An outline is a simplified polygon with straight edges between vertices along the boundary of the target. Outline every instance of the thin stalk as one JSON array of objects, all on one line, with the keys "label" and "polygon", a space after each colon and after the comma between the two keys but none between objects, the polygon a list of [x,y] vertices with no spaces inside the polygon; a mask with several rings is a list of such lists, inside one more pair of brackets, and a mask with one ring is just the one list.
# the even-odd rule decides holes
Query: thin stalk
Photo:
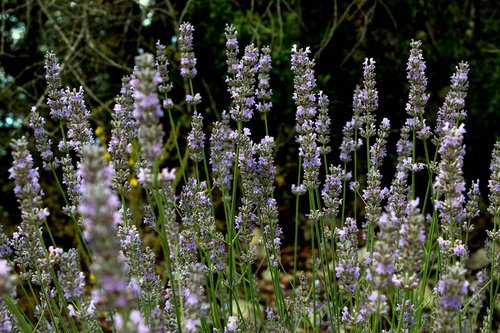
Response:
[{"label": "thin stalk", "polygon": [[[293,278],[292,283],[294,287],[296,283],[297,270],[298,250],[298,233],[300,221],[299,220],[299,193],[296,194],[295,213],[295,219],[294,242],[294,249],[293,272]],[[299,186],[301,179],[302,158],[303,157],[299,156],[299,164],[297,180],[297,186]]]},{"label": "thin stalk", "polygon": [[182,176],[185,184],[186,182],[187,184],[187,180],[185,172],[185,168],[180,150],[178,143],[178,136],[176,127],[172,116],[171,109],[172,108],[168,108],[167,111],[168,112],[171,129],[172,132],[174,136],[174,140],[178,159]]}]

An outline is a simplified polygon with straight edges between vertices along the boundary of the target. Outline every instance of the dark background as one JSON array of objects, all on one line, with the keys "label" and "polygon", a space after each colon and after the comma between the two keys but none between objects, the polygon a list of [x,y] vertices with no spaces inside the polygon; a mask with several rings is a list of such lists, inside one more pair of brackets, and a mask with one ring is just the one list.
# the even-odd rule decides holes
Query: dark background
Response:
[{"label": "dark background", "polygon": [[[331,101],[330,112],[332,119],[332,147],[331,162],[338,163],[338,150],[345,121],[351,118],[353,89],[362,77],[362,64],[365,57],[373,57],[377,63],[377,84],[380,100],[376,118],[389,117],[393,127],[385,176],[390,179],[395,155],[394,143],[406,117],[405,109],[408,93],[406,66],[411,38],[422,40],[431,97],[426,111],[429,124],[433,126],[437,110],[442,103],[455,67],[462,59],[470,64],[470,86],[467,101],[465,178],[468,182],[479,177],[485,200],[491,150],[500,133],[500,4],[497,0],[439,1],[387,0],[327,1],[274,0],[264,1],[196,0],[188,1],[162,0],[138,2],[129,0],[99,1],[34,0],[22,1],[2,0],[0,11],[0,174],[1,183],[0,220],[9,230],[20,219],[7,172],[11,162],[9,143],[11,139],[30,132],[26,118],[32,105],[37,105],[42,115],[49,115],[45,103],[44,52],[54,49],[63,67],[62,74],[63,86],[84,87],[93,125],[103,140],[109,132],[110,110],[119,91],[121,76],[131,73],[135,55],[141,50],[154,53],[155,42],[159,39],[167,46],[175,88],[173,94],[176,120],[182,124],[180,131],[182,145],[188,132],[190,116],[182,102],[185,86],[178,73],[179,53],[173,38],[180,23],[189,20],[195,27],[194,46],[198,61],[198,76],[194,79],[195,90],[202,95],[207,127],[230,103],[225,83],[225,48],[224,25],[232,22],[239,30],[240,50],[249,42],[271,46],[273,59],[271,78],[274,107],[269,115],[271,135],[275,135],[279,148],[276,158],[278,169],[278,195],[284,207],[291,202],[290,186],[296,178],[297,148],[294,138],[293,78],[290,69],[290,48],[295,43],[302,47],[310,46],[316,61],[316,74],[319,88],[327,93]],[[42,172],[47,205],[57,212],[61,204],[51,177]],[[257,119],[249,123],[255,140],[259,140],[263,132],[262,122]],[[57,226],[60,236],[68,232],[64,223]],[[172,159],[165,164],[171,167],[178,165],[173,150]],[[55,213],[50,224],[55,224],[62,215]],[[289,212],[280,213],[287,219]]]}]

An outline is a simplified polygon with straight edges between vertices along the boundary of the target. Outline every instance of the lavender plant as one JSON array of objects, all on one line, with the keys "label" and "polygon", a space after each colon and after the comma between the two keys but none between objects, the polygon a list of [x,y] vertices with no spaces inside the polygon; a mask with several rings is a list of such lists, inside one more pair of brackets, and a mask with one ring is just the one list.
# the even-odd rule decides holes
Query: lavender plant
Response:
[{"label": "lavender plant", "polygon": [[[32,107],[30,123],[43,168],[54,180],[66,206],[64,210],[77,231],[76,248],[64,248],[51,232],[39,178],[47,176],[37,170],[26,137],[12,142],[13,165],[10,174],[21,213],[21,223],[11,235],[0,224],[0,332],[294,332],[490,332],[496,327],[495,312],[499,291],[500,141],[493,150],[488,186],[492,227],[487,230],[486,254],[491,264],[477,273],[469,270],[469,236],[481,211],[478,180],[467,186],[463,175],[466,95],[468,84],[468,64],[459,63],[433,130],[427,123],[426,67],[420,41],[412,41],[407,68],[409,95],[405,108],[407,116],[395,148],[387,143],[395,130],[387,118],[377,123],[378,96],[374,59],[364,61],[362,83],[354,89],[352,118],[344,125],[339,158],[332,157],[329,97],[318,89],[310,49],[293,46],[291,56],[296,114],[296,140],[298,151],[298,180],[291,190],[296,196],[295,215],[292,268],[282,261],[283,230],[291,225],[280,217],[280,201],[275,193],[277,139],[270,135],[267,114],[272,111],[271,48],[248,45],[241,56],[235,26],[226,25],[227,88],[231,102],[218,120],[206,126],[198,106],[202,96],[193,89],[197,73],[192,24],[183,22],[179,28],[180,73],[185,85],[185,101],[177,104],[192,111],[191,131],[182,145],[172,113],[174,106],[166,48],[158,41],[155,56],[148,53],[137,56],[133,73],[123,78],[121,91],[113,108],[109,143],[95,139],[83,89],[63,88],[60,67],[53,51],[46,54],[47,105],[51,119],[45,119],[42,106]],[[300,223],[310,230],[310,271],[298,272]],[[178,165],[165,165],[163,117],[167,113],[177,150]],[[426,169],[428,187],[423,197],[417,197],[415,173]],[[266,135],[257,139],[251,130],[255,111],[261,112]],[[394,152],[396,156],[394,177],[384,180],[383,165]],[[366,148],[366,166],[357,153],[364,144]],[[47,131],[48,124],[60,129],[60,134]],[[299,196],[306,194],[308,206],[303,207]],[[425,155],[421,158],[416,154],[421,144]],[[182,186],[177,187],[177,175],[182,175]],[[142,202],[133,204],[131,192]],[[59,140],[58,151],[51,147]],[[185,145],[189,153],[179,151]]]}]

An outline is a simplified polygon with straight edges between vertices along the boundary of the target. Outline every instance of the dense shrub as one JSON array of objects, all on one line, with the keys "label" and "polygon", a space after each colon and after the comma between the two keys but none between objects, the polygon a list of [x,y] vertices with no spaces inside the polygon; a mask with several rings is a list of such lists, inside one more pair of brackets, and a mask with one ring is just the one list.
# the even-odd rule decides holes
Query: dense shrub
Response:
[{"label": "dense shrub", "polygon": [[[58,332],[160,332],[355,331],[492,331],[497,300],[500,143],[493,150],[488,187],[493,227],[487,233],[486,264],[471,270],[467,243],[479,213],[479,182],[466,183],[463,175],[466,104],[469,66],[465,61],[458,64],[441,107],[429,121],[426,67],[420,41],[412,41],[407,67],[409,90],[404,126],[397,130],[387,118],[377,119],[379,100],[374,59],[364,59],[361,84],[354,89],[352,118],[345,123],[340,147],[332,147],[329,97],[318,89],[310,48],[292,47],[291,54],[298,176],[290,190],[295,198],[293,207],[284,208],[296,221],[280,218],[280,202],[275,195],[276,172],[274,163],[277,147],[268,117],[274,110],[271,72],[271,49],[250,44],[240,50],[236,27],[226,26],[226,84],[232,104],[209,127],[199,107],[202,97],[193,44],[193,25],[184,22],[179,26],[180,72],[186,93],[183,101],[177,101],[165,45],[156,43],[156,54],[146,53],[136,56],[133,73],[123,78],[121,91],[113,108],[109,138],[93,131],[83,89],[63,88],[58,60],[53,52],[46,53],[47,103],[50,117],[43,117],[38,107],[31,108],[30,122],[44,171],[52,175],[65,205],[62,209],[73,226],[75,248],[60,247],[49,226],[50,212],[44,205],[39,171],[23,137],[12,142],[14,164],[9,171],[21,212],[21,222],[12,236],[0,232],[1,320],[3,330]],[[293,227],[293,258],[290,264],[282,262],[283,230]],[[185,141],[179,135],[175,113],[182,109],[191,112],[191,125]],[[389,151],[397,156],[392,177],[383,177],[382,167]],[[299,256],[304,248],[309,248],[308,264],[299,267]],[[399,136],[395,145],[388,145],[390,136]],[[299,242],[300,231],[307,231],[304,242]],[[262,126],[258,137],[249,129]],[[144,241],[153,234],[155,239],[147,246]],[[61,129],[57,135],[46,128]],[[424,183],[421,197],[418,183]],[[173,147],[170,156],[164,148]]]}]

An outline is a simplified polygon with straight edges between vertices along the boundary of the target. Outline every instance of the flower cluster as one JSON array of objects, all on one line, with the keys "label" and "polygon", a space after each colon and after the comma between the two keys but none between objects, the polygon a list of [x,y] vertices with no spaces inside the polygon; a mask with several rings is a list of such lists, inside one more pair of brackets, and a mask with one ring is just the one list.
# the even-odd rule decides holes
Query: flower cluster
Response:
[{"label": "flower cluster", "polygon": [[409,117],[406,124],[412,131],[419,131],[423,129],[425,125],[423,122],[423,118],[425,111],[425,107],[430,96],[425,92],[427,84],[427,79],[425,75],[426,64],[424,63],[421,47],[421,41],[414,41],[413,39],[410,45],[411,47],[410,56],[407,63],[407,78],[410,84],[410,89],[408,101],[406,105],[406,111]]},{"label": "flower cluster", "polygon": [[445,125],[449,123],[448,128],[452,126],[458,126],[460,121],[464,119],[468,113],[464,110],[465,104],[465,99],[467,95],[469,65],[465,62],[461,62],[456,68],[456,72],[452,75],[451,80],[450,90],[447,94],[443,106],[438,111],[437,115],[436,132],[439,137],[446,135]]},{"label": "flower cluster", "polygon": [[231,130],[229,127],[229,113],[223,112],[221,120],[214,123],[210,140],[210,163],[212,167],[212,170],[215,175],[215,184],[225,191],[230,188],[232,179],[232,168],[236,152],[235,151],[235,144],[231,137]]},{"label": "flower cluster", "polygon": [[159,119],[163,114],[157,94],[157,88],[162,79],[154,66],[154,56],[146,53],[135,58],[135,66],[133,75],[130,83],[133,89],[134,105],[133,117],[137,120],[139,125],[138,134],[138,139],[141,146],[141,155],[143,159],[148,162],[152,162],[158,159],[161,154],[162,142],[164,134]]},{"label": "flower cluster", "polygon": [[94,259],[90,267],[100,282],[100,289],[96,291],[94,297],[95,303],[101,305],[106,309],[120,309],[128,305],[132,298],[132,294],[127,291],[127,282],[125,278],[125,265],[123,257],[120,253],[120,245],[117,236],[117,226],[122,222],[120,215],[117,210],[120,204],[117,196],[111,190],[113,169],[104,161],[104,149],[100,146],[87,146],[83,152],[84,160],[79,166],[78,173],[82,177],[81,194],[82,198],[78,207],[78,211],[84,219],[84,235],[94,255]]},{"label": "flower cluster", "polygon": [[130,191],[131,187],[128,180],[130,175],[128,155],[131,153],[132,139],[137,136],[137,122],[132,118],[134,100],[132,88],[130,84],[130,77],[126,76],[122,80],[122,87],[113,110],[111,123],[113,127],[111,131],[111,137],[108,146],[108,151],[110,154],[114,170],[113,181],[113,188],[119,193],[126,193]]},{"label": "flower cluster", "polygon": [[442,159],[439,165],[439,171],[434,184],[435,189],[444,199],[435,201],[435,206],[439,211],[441,219],[443,223],[443,229],[449,240],[459,239],[461,228],[466,216],[464,207],[465,203],[465,197],[463,193],[465,190],[465,182],[462,175],[464,154],[463,137],[465,130],[463,124],[457,127],[447,123],[443,128],[443,134],[439,151]]},{"label": "flower cluster", "polygon": [[[229,58],[236,55],[232,51],[234,48],[234,44],[228,41],[225,45],[229,48],[227,52],[228,59],[227,62],[232,64],[232,68],[235,74],[227,76],[226,80],[231,98],[233,102],[233,106],[230,110],[231,118],[239,122],[248,122],[253,116],[254,108],[256,107],[255,94],[256,94],[255,90],[256,74],[259,68],[259,49],[252,44],[247,46],[241,59],[237,62],[237,58]],[[227,34],[227,38],[232,37]]]},{"label": "flower cluster", "polygon": [[271,64],[272,62],[270,52],[271,54],[271,49],[267,46],[262,48],[258,64],[258,86],[254,93],[259,101],[258,101],[255,107],[259,112],[264,113],[269,112],[272,107],[272,102],[270,101],[272,96],[272,90],[270,87],[270,80],[269,73],[271,69],[272,65]]},{"label": "flower cluster", "polygon": [[[67,205],[64,209],[74,226],[78,248],[62,249],[58,235],[52,235],[39,180],[44,175],[37,171],[25,137],[12,141],[13,164],[9,171],[21,213],[21,223],[13,233],[0,225],[0,331],[81,332],[146,332],[347,331],[359,332],[398,331],[473,332],[484,314],[482,332],[494,330],[494,307],[498,297],[494,281],[500,269],[500,142],[494,146],[488,186],[493,227],[487,231],[486,254],[492,266],[484,262],[475,275],[465,268],[477,269],[467,262],[469,235],[480,212],[479,179],[466,188],[464,177],[464,102],[468,85],[468,64],[459,64],[443,106],[439,110],[435,130],[425,125],[425,109],[429,98],[420,41],[412,41],[407,67],[409,95],[406,107],[407,118],[395,147],[395,172],[392,180],[382,179],[383,162],[390,155],[392,126],[386,117],[379,124],[374,113],[378,107],[374,59],[364,60],[362,84],[354,89],[352,118],[344,125],[338,165],[329,161],[331,126],[328,97],[318,89],[310,49],[293,46],[291,53],[299,164],[299,183],[291,187],[296,195],[308,191],[309,207],[301,207],[305,199],[295,196],[296,207],[279,207],[280,201],[294,202],[289,196],[275,194],[275,179],[282,187],[287,171],[278,173],[274,161],[279,140],[268,135],[267,114],[272,107],[271,70],[271,48],[248,45],[240,56],[236,28],[226,25],[227,86],[233,103],[218,121],[206,125],[196,107],[202,98],[192,90],[197,71],[193,45],[193,25],[184,22],[179,28],[180,73],[187,87],[186,103],[189,110],[193,109],[191,132],[179,134],[171,116],[172,134],[166,146],[176,146],[180,166],[177,170],[164,150],[163,108],[170,113],[173,107],[166,46],[156,43],[156,57],[147,53],[136,57],[133,75],[123,77],[120,94],[112,111],[109,142],[95,130],[100,139],[94,138],[83,89],[62,89],[59,64],[52,51],[46,54],[47,103],[56,126],[45,119],[40,107],[31,109],[30,123],[44,167],[54,177]],[[287,274],[289,261],[282,250],[287,224],[280,223],[295,209],[293,274]],[[266,135],[258,139],[247,124],[256,109],[262,113]],[[29,286],[22,297],[32,306],[26,314],[16,298],[16,283]],[[59,151],[52,151],[52,141],[59,135],[47,131],[58,126],[62,130]],[[210,171],[205,160],[205,129],[210,129]],[[193,165],[186,164],[178,147],[188,147]],[[364,143],[366,147],[366,160],[357,153]],[[273,289],[271,297],[261,297],[260,291]],[[422,201],[420,176],[427,188]],[[416,153],[423,144],[425,161]],[[355,194],[354,200],[346,195],[349,187]],[[184,175],[178,186],[176,170]],[[429,151],[435,151],[435,161],[429,160]],[[425,168],[429,171],[417,177],[416,172]],[[299,249],[299,241],[312,243]],[[434,288],[434,298],[425,289]],[[488,294],[490,310],[484,303]],[[298,260],[309,254],[311,260]],[[324,158],[325,170],[319,170]]]},{"label": "flower cluster", "polygon": [[45,66],[46,72],[45,77],[48,87],[48,91],[47,104],[50,108],[50,114],[54,119],[59,120],[65,120],[69,118],[69,112],[65,104],[63,96],[64,96],[64,91],[60,88],[62,87],[61,83],[60,74],[61,68],[58,62],[56,55],[51,51],[46,53],[45,58]]},{"label": "flower cluster", "polygon": [[179,46],[181,53],[181,62],[180,60],[181,68],[181,76],[187,79],[191,79],[195,77],[197,73],[196,66],[197,61],[193,51],[193,36],[194,28],[192,24],[188,23],[182,23],[179,27]]}]

